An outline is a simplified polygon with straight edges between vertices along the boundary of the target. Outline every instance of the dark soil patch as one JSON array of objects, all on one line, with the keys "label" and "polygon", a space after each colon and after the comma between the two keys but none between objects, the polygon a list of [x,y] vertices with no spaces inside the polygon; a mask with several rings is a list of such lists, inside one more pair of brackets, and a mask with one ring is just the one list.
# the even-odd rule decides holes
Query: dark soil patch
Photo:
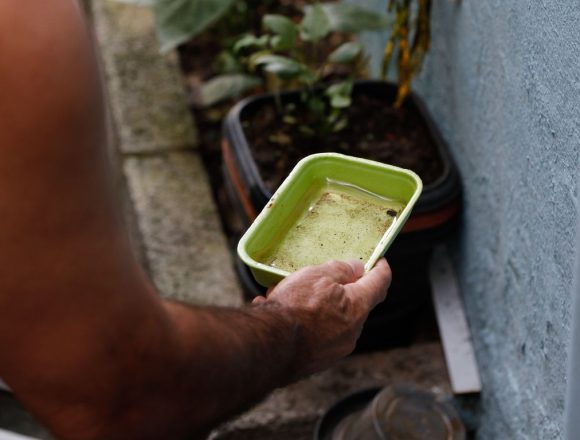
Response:
[{"label": "dark soil patch", "polygon": [[426,185],[434,181],[443,173],[443,166],[427,128],[413,108],[404,107],[397,110],[382,99],[366,95],[354,96],[353,104],[347,111],[349,123],[345,129],[324,138],[315,137],[302,134],[297,128],[300,124],[309,125],[308,117],[305,111],[297,110],[298,122],[294,126],[284,123],[274,104],[263,105],[255,113],[244,115],[243,127],[254,157],[257,162],[263,179],[269,190],[275,190],[299,160],[309,154],[321,152],[336,152],[378,161],[413,170],[420,176]]},{"label": "dark soil patch", "polygon": [[181,68],[188,80],[192,76],[203,80],[207,80],[216,74],[215,69],[214,62],[216,55],[220,53],[224,48],[219,39],[207,33],[200,35],[196,38],[179,47],[179,56]]}]

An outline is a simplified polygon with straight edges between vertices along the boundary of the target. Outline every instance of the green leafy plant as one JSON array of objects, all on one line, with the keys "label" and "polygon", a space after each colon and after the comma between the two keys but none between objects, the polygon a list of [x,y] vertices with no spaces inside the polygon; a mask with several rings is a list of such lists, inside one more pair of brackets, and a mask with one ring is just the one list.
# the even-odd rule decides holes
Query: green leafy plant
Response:
[{"label": "green leafy plant", "polygon": [[[247,7],[249,2],[241,0],[116,0],[120,2],[152,7],[154,12],[156,32],[161,45],[162,52],[167,52],[198,35],[221,20],[231,11],[233,20],[246,19],[252,8]],[[230,27],[233,23],[227,23]]]},{"label": "green leafy plant", "polygon": [[[350,4],[336,3],[316,4],[306,6],[301,21],[296,22],[285,16],[272,14],[264,16],[262,25],[264,30],[262,35],[246,35],[239,39],[232,49],[250,73],[262,73],[268,88],[276,92],[278,109],[284,114],[283,120],[289,124],[297,124],[295,104],[282,107],[278,93],[282,89],[301,87],[301,103],[308,113],[309,124],[298,124],[298,129],[305,134],[323,136],[329,133],[342,130],[348,123],[344,110],[350,106],[354,78],[361,77],[366,68],[366,63],[360,43],[342,38],[343,43],[329,51],[330,37],[338,32],[356,33],[362,31],[381,29],[389,25],[386,16]],[[326,82],[336,72],[340,72],[338,80]]]},{"label": "green leafy plant", "polygon": [[211,32],[211,38],[217,41],[223,49],[216,58],[215,69],[221,75],[216,78],[210,78],[201,85],[196,96],[196,105],[203,107],[210,107],[222,101],[239,97],[246,91],[257,87],[262,83],[261,79],[248,73],[229,49],[235,40],[241,35],[251,30],[260,28],[260,20],[256,21],[258,10],[278,9],[281,0],[117,0],[118,2],[151,7],[154,13],[156,34],[160,43],[162,52],[166,52],[204,33]]},{"label": "green leafy plant", "polygon": [[396,65],[398,76],[398,95],[394,107],[400,107],[409,93],[412,81],[415,76],[421,69],[426,54],[430,46],[430,24],[431,0],[389,0],[387,11],[394,16],[394,22],[389,39],[385,47],[382,68],[382,75],[385,79],[392,61],[396,55]]}]

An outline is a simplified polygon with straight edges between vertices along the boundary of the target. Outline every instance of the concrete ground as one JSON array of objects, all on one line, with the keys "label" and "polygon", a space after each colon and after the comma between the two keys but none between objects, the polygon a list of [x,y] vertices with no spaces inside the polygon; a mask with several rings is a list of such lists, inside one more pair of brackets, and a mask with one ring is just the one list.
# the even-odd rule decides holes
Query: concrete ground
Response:
[{"label": "concrete ground", "polygon": [[[149,9],[119,3],[112,0],[100,0],[93,3],[90,15],[101,57],[110,107],[111,135],[111,156],[116,175],[121,201],[137,253],[162,296],[196,304],[238,306],[242,304],[242,295],[233,273],[230,254],[196,144],[196,131],[186,104],[175,54],[161,57],[152,28],[154,24]],[[219,428],[210,436],[212,440],[239,439],[311,439],[314,426],[320,414],[338,399],[356,390],[398,382],[414,383],[426,389],[450,390],[440,345],[431,343],[387,352],[357,356],[346,359],[334,368],[286,388],[276,391],[263,402],[245,414]],[[0,394],[0,427],[41,439],[51,439],[49,433],[8,394]]]}]

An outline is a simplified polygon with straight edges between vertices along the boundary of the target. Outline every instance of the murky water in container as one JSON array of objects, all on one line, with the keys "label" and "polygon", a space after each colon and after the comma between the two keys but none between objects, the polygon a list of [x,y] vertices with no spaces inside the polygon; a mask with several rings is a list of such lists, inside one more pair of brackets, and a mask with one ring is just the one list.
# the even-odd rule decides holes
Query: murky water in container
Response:
[{"label": "murky water in container", "polygon": [[385,198],[349,184],[328,180],[319,190],[314,192],[306,204],[307,209],[297,214],[297,219],[290,227],[285,236],[280,237],[279,244],[271,249],[259,260],[264,263],[291,272],[305,266],[320,264],[333,259],[343,260],[356,259],[366,262],[385,233],[393,224],[406,205],[402,202]]}]

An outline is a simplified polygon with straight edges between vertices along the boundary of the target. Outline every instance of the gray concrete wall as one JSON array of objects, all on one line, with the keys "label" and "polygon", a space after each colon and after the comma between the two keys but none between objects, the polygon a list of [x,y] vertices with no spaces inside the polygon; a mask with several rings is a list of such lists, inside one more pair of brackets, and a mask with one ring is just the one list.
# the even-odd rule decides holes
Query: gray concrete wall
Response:
[{"label": "gray concrete wall", "polygon": [[[455,255],[484,384],[481,439],[562,439],[567,356],[571,325],[571,285],[574,260],[575,224],[578,207],[577,181],[579,173],[580,132],[580,3],[576,0],[545,1],[462,1],[441,0],[433,2],[433,48],[417,86],[450,144],[463,176],[465,188],[465,216]],[[385,36],[375,35],[365,39],[376,69]],[[366,0],[377,8],[384,7],[384,0]]]},{"label": "gray concrete wall", "polygon": [[465,181],[466,197],[465,221],[458,253],[459,268],[483,373],[485,392],[481,438],[545,439],[562,437],[567,355],[571,324],[571,301],[570,290],[574,260],[574,235],[578,201],[577,186],[580,145],[580,44],[578,33],[580,5],[576,0],[524,2],[464,2],[460,5],[438,1],[434,11],[434,46],[421,88],[452,145]]}]

